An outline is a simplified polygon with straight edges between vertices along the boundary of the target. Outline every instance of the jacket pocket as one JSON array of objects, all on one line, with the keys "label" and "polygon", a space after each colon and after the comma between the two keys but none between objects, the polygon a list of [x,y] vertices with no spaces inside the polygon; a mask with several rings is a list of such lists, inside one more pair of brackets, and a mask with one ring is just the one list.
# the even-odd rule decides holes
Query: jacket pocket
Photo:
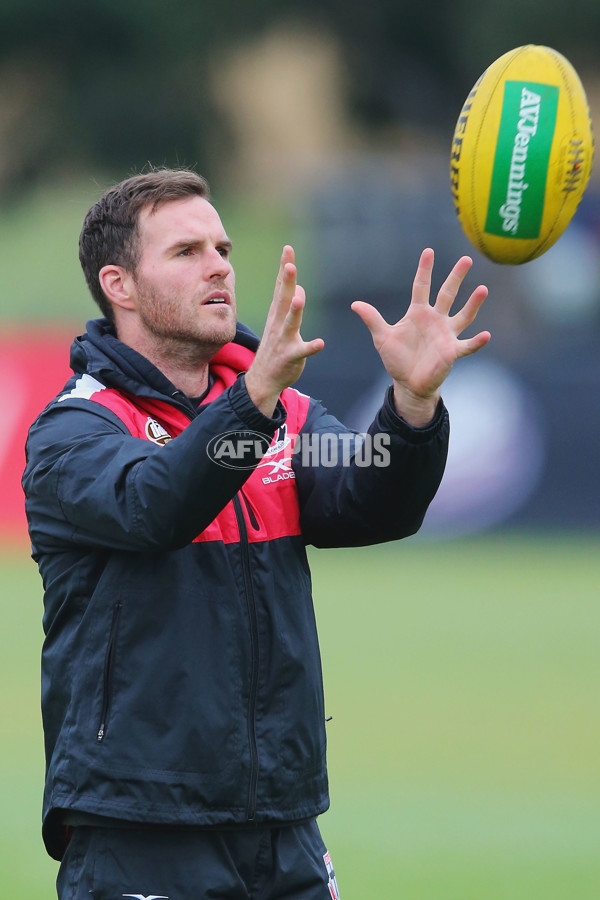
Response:
[{"label": "jacket pocket", "polygon": [[246,495],[243,490],[240,490],[240,494],[244,502],[251,527],[256,531],[260,531],[260,525],[255,512],[252,507],[247,496]]},{"label": "jacket pocket", "polygon": [[122,605],[118,600],[114,608],[105,659],[103,674],[102,702],[99,726],[96,739],[98,743],[102,743],[105,737],[108,717],[110,709],[115,658],[116,640],[117,636]]}]

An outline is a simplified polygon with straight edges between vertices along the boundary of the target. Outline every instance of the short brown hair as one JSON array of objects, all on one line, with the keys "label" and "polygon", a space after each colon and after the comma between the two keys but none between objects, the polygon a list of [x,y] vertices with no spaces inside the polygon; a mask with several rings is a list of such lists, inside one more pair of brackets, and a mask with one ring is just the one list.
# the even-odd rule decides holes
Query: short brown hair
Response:
[{"label": "short brown hair", "polygon": [[148,207],[153,211],[161,204],[196,195],[208,200],[210,196],[209,183],[200,175],[188,169],[153,168],[149,171],[129,178],[108,189],[89,211],[85,218],[79,240],[79,258],[86,281],[93,298],[106,318],[113,320],[112,307],[100,285],[99,272],[106,265],[112,264],[120,266],[134,274],[139,260],[139,234],[138,225],[140,212]]}]

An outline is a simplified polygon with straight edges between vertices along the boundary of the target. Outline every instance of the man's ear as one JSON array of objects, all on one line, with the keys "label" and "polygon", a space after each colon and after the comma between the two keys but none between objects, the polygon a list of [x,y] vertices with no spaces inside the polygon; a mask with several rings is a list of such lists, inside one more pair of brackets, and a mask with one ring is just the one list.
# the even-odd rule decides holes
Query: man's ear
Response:
[{"label": "man's ear", "polygon": [[130,310],[135,308],[135,297],[134,282],[132,276],[123,267],[115,265],[106,265],[100,270],[99,275],[100,286],[109,301],[116,306],[121,308]]}]

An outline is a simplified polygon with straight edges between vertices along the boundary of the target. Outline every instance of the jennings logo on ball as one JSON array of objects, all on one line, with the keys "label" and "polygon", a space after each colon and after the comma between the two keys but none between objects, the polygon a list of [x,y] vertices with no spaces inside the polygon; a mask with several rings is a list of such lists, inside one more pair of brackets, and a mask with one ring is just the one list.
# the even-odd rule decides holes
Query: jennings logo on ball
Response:
[{"label": "jennings logo on ball", "polygon": [[557,86],[528,82],[506,81],[501,117],[493,169],[489,204],[485,226],[485,232],[504,237],[526,239],[537,238],[541,227],[549,159],[556,123],[559,90]]}]

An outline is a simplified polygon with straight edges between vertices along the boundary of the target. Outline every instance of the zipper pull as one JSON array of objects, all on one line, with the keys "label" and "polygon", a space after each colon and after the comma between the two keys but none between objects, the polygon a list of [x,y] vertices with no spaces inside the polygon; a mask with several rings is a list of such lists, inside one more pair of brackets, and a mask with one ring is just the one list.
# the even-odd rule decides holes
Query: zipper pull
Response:
[{"label": "zipper pull", "polygon": [[102,742],[104,738],[105,728],[105,723],[102,723],[98,732],[97,737],[97,742],[100,743]]}]

